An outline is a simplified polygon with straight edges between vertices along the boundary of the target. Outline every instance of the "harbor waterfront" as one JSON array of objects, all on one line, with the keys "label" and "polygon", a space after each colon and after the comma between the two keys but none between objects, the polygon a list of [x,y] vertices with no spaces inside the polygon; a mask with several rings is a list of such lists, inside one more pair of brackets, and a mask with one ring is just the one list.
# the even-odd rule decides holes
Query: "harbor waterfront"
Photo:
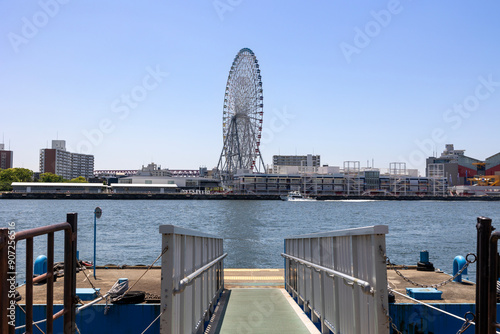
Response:
[{"label": "harbor waterfront", "polygon": [[[500,205],[496,202],[468,201],[386,201],[364,200],[326,201],[303,202],[224,200],[189,200],[167,201],[132,200],[109,201],[95,200],[69,200],[0,200],[1,227],[14,226],[15,232],[64,221],[68,212],[78,212],[78,248],[81,260],[93,260],[93,214],[95,207],[100,206],[104,212],[97,224],[97,265],[147,265],[152,263],[161,252],[161,239],[158,229],[160,225],[171,224],[201,231],[224,238],[224,251],[228,253],[225,263],[225,268],[283,268],[283,260],[280,255],[283,250],[283,239],[288,236],[333,230],[384,224],[389,225],[389,233],[386,239],[388,256],[394,264],[416,265],[421,250],[429,250],[430,260],[435,267],[451,274],[454,256],[476,252],[476,217],[487,216],[493,220],[493,226],[500,226]],[[35,257],[46,253],[46,238],[34,242]],[[56,234],[56,261],[62,261],[62,235]],[[18,268],[24,268],[24,243],[18,243]],[[469,279],[475,280],[475,264],[469,266]],[[19,271],[17,281],[24,281],[23,273]]]}]

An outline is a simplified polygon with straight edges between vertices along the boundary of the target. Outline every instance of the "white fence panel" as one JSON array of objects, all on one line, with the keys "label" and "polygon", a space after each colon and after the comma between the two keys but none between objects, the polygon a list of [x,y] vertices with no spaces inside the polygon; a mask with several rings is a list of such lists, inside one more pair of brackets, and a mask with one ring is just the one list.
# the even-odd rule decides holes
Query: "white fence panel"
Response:
[{"label": "white fence panel", "polygon": [[383,256],[385,252],[385,236],[388,232],[388,228],[385,224],[368,227],[289,237],[285,239],[285,251],[283,255],[286,260],[286,289],[296,300],[306,313],[310,313],[312,321],[320,323],[322,333],[365,334],[389,334],[388,307],[387,273],[385,260]]},{"label": "white fence panel", "polygon": [[223,239],[207,234],[171,225],[162,225],[159,230],[162,235],[162,249],[166,250],[162,257],[161,305],[160,333],[165,334],[192,333],[202,333],[205,329],[205,324],[210,318],[224,287],[223,260],[227,254],[223,253]]}]

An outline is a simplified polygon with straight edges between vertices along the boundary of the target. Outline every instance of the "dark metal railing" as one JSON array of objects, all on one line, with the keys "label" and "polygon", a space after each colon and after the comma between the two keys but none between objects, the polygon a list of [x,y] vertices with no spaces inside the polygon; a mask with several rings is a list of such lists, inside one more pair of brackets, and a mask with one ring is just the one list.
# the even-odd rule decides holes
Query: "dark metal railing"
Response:
[{"label": "dark metal railing", "polygon": [[[17,243],[22,240],[26,240],[26,273],[25,320],[27,333],[33,333],[33,285],[43,280],[47,280],[46,313],[46,333],[53,333],[53,321],[64,314],[64,333],[74,333],[75,329],[76,308],[76,260],[77,238],[77,213],[67,213],[67,222],[27,230],[15,233],[10,233],[8,228],[0,228],[0,276],[1,282],[0,301],[1,307],[0,332],[14,334],[15,330],[15,320],[13,326],[9,316],[8,305],[16,305],[15,298],[11,286],[12,276],[15,281],[15,251]],[[54,232],[64,231],[64,309],[53,315],[54,255]],[[33,279],[33,238],[47,234],[47,273]]]},{"label": "dark metal railing", "polygon": [[476,321],[475,334],[491,334],[496,333],[496,329],[500,327],[496,320],[497,310],[497,283],[499,276],[499,264],[498,241],[500,238],[500,232],[492,232],[496,229],[491,226],[492,221],[490,218],[482,217],[477,217],[477,257],[478,261],[477,266],[476,303]]}]

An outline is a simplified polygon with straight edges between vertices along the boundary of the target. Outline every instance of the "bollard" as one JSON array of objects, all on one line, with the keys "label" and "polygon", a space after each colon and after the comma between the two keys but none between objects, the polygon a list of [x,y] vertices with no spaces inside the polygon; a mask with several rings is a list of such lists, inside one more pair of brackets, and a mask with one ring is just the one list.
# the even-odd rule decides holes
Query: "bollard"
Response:
[{"label": "bollard", "polygon": [[38,276],[47,273],[47,256],[43,255],[41,255],[36,258],[34,265],[34,270],[33,274]]},{"label": "bollard", "polygon": [[[453,265],[453,276],[455,276],[466,264],[466,259],[462,256],[459,255],[454,258]],[[452,281],[457,282],[462,282],[462,275],[467,275],[467,268],[465,268],[465,270]]]}]

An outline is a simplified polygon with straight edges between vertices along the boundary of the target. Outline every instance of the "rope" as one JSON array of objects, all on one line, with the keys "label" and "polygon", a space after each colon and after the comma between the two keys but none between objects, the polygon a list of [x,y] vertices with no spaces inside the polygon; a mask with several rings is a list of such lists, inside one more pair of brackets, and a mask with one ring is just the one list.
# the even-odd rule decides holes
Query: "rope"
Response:
[{"label": "rope", "polygon": [[85,266],[81,264],[81,261],[78,261],[79,268],[82,269],[84,275],[86,276],[87,280],[91,286],[98,295],[98,296],[103,297],[99,290],[95,287],[91,281],[90,282],[89,273],[88,275],[85,269],[87,268]]},{"label": "rope", "polygon": [[[460,320],[462,320],[464,319],[456,315],[440,309],[429,304],[425,303],[406,295],[395,290],[391,289],[391,292],[395,293],[401,296],[411,300],[417,303],[428,307],[435,310],[443,313]],[[471,322],[474,326],[476,324],[472,322]]]},{"label": "rope", "polygon": [[[392,289],[390,289],[390,291],[397,294],[401,296],[409,299],[419,304],[423,305],[440,312],[450,316],[459,320],[463,321],[465,319],[456,315],[440,309],[433,306],[429,304],[425,303],[413,298]],[[475,327],[475,322],[466,319],[466,320],[470,325],[474,325]],[[500,334],[500,332],[496,331],[497,334]]]},{"label": "rope", "polygon": [[166,246],[162,251],[162,252],[147,269],[134,283],[124,294],[116,298],[115,301],[119,300],[130,291],[134,288],[134,287],[144,276],[153,266],[162,256],[168,249],[168,246]]},{"label": "rope", "polygon": [[[44,319],[36,322],[33,322],[33,324],[41,333],[45,334],[37,324],[45,322],[48,319]],[[16,301],[16,305],[25,313],[26,316],[26,312]],[[27,326],[25,325],[21,325],[23,326],[15,327],[16,331],[18,329],[24,328]]]},{"label": "rope", "polygon": [[143,334],[158,320],[164,312],[166,310],[163,310],[148,326],[141,334]]}]

